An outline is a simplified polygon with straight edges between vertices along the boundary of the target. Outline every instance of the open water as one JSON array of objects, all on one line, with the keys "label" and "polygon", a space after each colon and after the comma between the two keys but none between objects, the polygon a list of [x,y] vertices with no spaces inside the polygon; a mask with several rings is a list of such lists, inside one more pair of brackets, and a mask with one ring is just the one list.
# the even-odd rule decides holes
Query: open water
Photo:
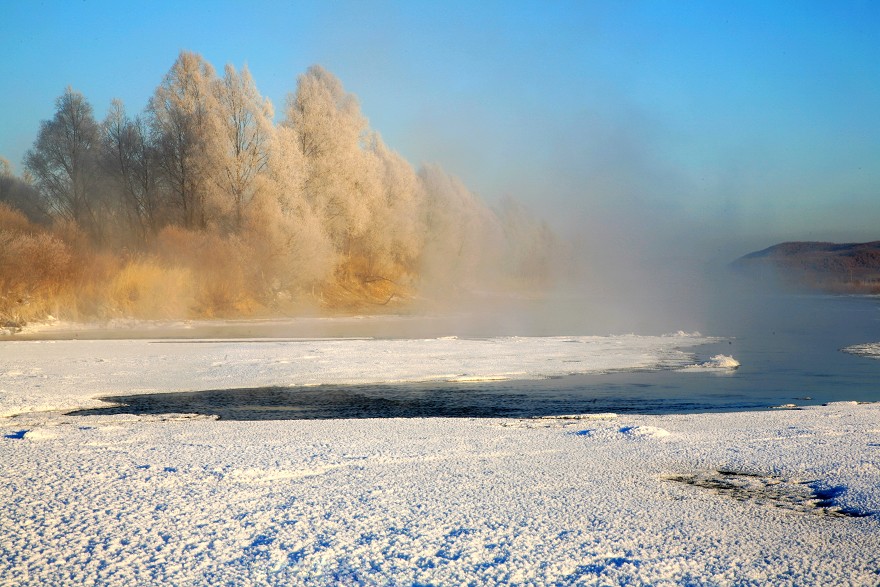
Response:
[{"label": "open water", "polygon": [[[195,392],[108,397],[124,406],[79,412],[85,414],[133,413],[140,414],[199,413],[230,420],[419,417],[536,417],[603,412],[674,413],[768,409],[782,406],[793,407],[837,401],[880,401],[880,360],[856,356],[840,351],[848,345],[880,341],[880,297],[765,294],[751,297],[747,304],[727,312],[715,312],[706,334],[730,336],[723,342],[691,349],[701,361],[717,354],[733,355],[742,365],[733,372],[648,371],[582,375],[532,381],[339,386],[288,388],[223,389]],[[374,334],[368,330],[383,322],[362,322],[363,334]],[[266,334],[249,330],[247,335]]]}]

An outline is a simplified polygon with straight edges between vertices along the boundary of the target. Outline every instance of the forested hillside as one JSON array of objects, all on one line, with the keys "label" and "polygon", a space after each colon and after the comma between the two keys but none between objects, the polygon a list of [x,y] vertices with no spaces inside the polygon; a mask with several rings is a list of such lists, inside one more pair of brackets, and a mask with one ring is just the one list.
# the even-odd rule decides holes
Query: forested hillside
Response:
[{"label": "forested hillside", "polygon": [[221,76],[200,55],[182,51],[140,114],[133,116],[116,100],[100,122],[86,97],[69,87],[57,100],[54,116],[44,122],[18,176],[5,160],[0,168],[0,321],[21,323],[51,314],[76,320],[125,316],[147,318],[288,315],[315,308],[331,311],[388,308],[419,296],[442,297],[474,289],[539,289],[550,281],[550,260],[555,244],[551,230],[510,197],[492,208],[437,166],[414,168],[370,129],[355,96],[346,92],[338,79],[318,65],[301,74],[277,121],[272,104],[261,96],[248,71],[227,65]]},{"label": "forested hillside", "polygon": [[880,294],[880,241],[865,243],[786,242],[741,257],[732,264],[734,268],[745,274],[795,287],[842,293]]}]

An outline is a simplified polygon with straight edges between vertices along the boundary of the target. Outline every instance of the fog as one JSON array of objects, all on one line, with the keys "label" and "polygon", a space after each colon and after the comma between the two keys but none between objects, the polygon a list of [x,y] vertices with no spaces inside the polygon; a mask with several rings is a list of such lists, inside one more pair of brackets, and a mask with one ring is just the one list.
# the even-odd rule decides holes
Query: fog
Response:
[{"label": "fog", "polygon": [[[153,320],[368,315],[404,315],[412,319],[385,327],[348,325],[355,335],[439,335],[660,333],[714,329],[750,304],[755,283],[742,283],[726,269],[729,262],[786,234],[761,231],[733,192],[755,178],[739,172],[736,161],[710,181],[722,199],[706,203],[707,181],[680,167],[664,149],[664,131],[624,101],[573,114],[569,126],[549,130],[532,148],[541,165],[509,169],[508,194],[487,202],[453,173],[432,163],[412,164],[386,144],[340,80],[319,65],[305,71],[278,111],[259,91],[247,68],[226,67],[221,75],[199,55],[183,51],[140,114],[132,116],[120,101],[114,101],[100,122],[87,98],[70,87],[57,100],[55,116],[43,123],[20,178],[5,164],[0,189],[0,260],[3,264],[0,318],[13,325],[54,317],[87,321],[129,318]],[[322,327],[310,322],[298,330],[317,336]],[[480,147],[461,138],[464,153]]]},{"label": "fog", "polygon": [[43,121],[34,145],[25,158],[25,175],[16,178],[5,164],[0,225],[3,297],[0,318],[14,325],[53,316],[77,320],[269,317],[325,313],[391,313],[412,307],[456,309],[475,295],[539,295],[552,289],[563,247],[547,224],[511,196],[491,206],[446,170],[430,163],[416,168],[387,146],[361,111],[358,101],[333,74],[316,64],[298,77],[276,124],[273,105],[261,95],[247,68],[238,71],[228,64],[221,75],[198,54],[182,51],[140,115],[133,116],[115,99],[102,122],[85,96],[70,87],[57,99],[54,118]]}]

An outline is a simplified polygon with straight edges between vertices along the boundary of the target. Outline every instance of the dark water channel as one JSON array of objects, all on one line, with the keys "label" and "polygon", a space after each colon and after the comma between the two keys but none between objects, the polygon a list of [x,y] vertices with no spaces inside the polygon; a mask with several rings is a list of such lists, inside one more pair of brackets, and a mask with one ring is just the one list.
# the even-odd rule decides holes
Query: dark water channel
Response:
[{"label": "dark water channel", "polygon": [[654,371],[583,375],[533,381],[521,381],[340,386],[334,385],[300,388],[278,387],[216,390],[109,397],[103,398],[119,406],[74,412],[79,415],[192,413],[217,416],[225,420],[245,420],[428,417],[532,417],[601,412],[672,413],[765,409],[786,404],[807,405],[838,401],[880,401],[880,360],[854,356],[839,350],[851,344],[880,341],[880,299],[865,297],[767,295],[754,298],[748,307],[726,316],[718,311],[706,334],[731,335],[731,340],[692,349],[701,361],[720,353],[734,356],[743,366],[731,373]]}]

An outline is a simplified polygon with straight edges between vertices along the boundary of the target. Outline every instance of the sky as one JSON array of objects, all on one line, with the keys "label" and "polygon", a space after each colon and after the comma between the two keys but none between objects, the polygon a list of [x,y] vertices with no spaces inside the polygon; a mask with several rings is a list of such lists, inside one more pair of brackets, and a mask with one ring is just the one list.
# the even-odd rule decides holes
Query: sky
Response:
[{"label": "sky", "polygon": [[0,151],[21,173],[23,156],[36,137],[40,121],[53,117],[55,99],[70,85],[87,97],[101,120],[114,97],[122,99],[130,113],[139,113],[182,49],[200,53],[220,71],[226,63],[248,66],[260,91],[272,101],[280,120],[287,94],[296,89],[296,77],[312,64],[322,64],[358,97],[372,128],[413,164],[438,163],[490,203],[512,194],[559,229],[594,245],[650,250],[661,241],[666,251],[698,251],[704,258],[735,256],[785,240],[880,240],[880,3],[871,1],[555,2],[180,2],[5,1],[0,20]]}]

